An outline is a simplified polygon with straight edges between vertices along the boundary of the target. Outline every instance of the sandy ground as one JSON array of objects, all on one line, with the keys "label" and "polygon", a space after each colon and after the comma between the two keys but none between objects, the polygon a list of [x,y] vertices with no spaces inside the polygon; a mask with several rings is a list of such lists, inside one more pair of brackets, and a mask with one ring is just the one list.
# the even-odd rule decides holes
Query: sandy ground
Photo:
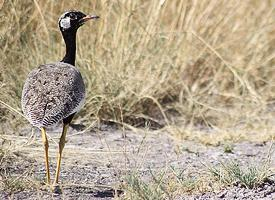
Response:
[{"label": "sandy ground", "polygon": [[[61,184],[62,194],[52,194],[49,190],[47,186],[41,186],[45,176],[44,155],[39,132],[35,131],[30,139],[30,129],[28,128],[22,131],[22,136],[19,136],[20,140],[18,146],[22,145],[19,149],[18,153],[9,161],[2,163],[1,170],[2,175],[7,174],[14,177],[30,177],[37,182],[37,186],[32,186],[22,191],[11,194],[4,190],[0,191],[0,199],[113,199],[115,195],[123,197],[124,192],[121,186],[126,177],[129,173],[136,172],[141,175],[142,180],[148,182],[152,181],[150,177],[149,169],[158,172],[168,166],[172,166],[178,169],[186,169],[191,174],[203,173],[205,169],[205,164],[214,165],[224,160],[239,160],[244,166],[248,163],[258,163],[266,159],[267,153],[270,147],[270,143],[257,143],[245,142],[234,144],[232,153],[224,153],[224,146],[205,146],[199,143],[188,141],[176,141],[163,131],[153,132],[142,131],[138,132],[118,130],[108,126],[103,126],[100,130],[96,129],[88,132],[79,132],[78,130],[70,128],[64,152],[61,169]],[[275,185],[272,181],[255,190],[247,189],[235,186],[216,192],[209,192],[193,194],[181,194],[176,199],[275,199]],[[54,133],[51,129],[48,133],[55,141],[50,140],[50,152],[51,174],[53,179],[55,170],[57,145],[60,129],[59,127]],[[274,167],[275,163],[273,158],[271,165]],[[275,158],[274,153],[270,156]],[[126,138],[122,137],[126,133]]]}]

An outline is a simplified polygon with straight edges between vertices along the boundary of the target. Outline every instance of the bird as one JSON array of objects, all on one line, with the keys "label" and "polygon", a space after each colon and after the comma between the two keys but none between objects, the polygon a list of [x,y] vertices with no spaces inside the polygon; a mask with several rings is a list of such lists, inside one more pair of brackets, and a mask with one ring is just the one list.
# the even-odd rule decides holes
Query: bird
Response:
[{"label": "bird", "polygon": [[61,121],[63,121],[63,128],[59,142],[59,147],[55,177],[52,186],[58,186],[62,154],[65,144],[65,140],[69,125],[71,122],[74,116],[84,104],[85,100],[85,88],[82,76],[79,70],[75,67],[76,51],[76,36],[78,28],[90,20],[100,18],[96,15],[87,15],[80,11],[74,10],[70,10],[63,13],[58,20],[58,25],[64,40],[66,48],[65,56],[61,61],[47,64],[43,64],[32,70],[28,75],[24,84],[22,92],[21,103],[23,114],[31,124],[41,130],[43,144],[44,146],[46,173],[46,183],[51,186],[51,181],[49,167],[49,157],[48,153],[49,143],[47,137],[46,129],[56,124]]}]

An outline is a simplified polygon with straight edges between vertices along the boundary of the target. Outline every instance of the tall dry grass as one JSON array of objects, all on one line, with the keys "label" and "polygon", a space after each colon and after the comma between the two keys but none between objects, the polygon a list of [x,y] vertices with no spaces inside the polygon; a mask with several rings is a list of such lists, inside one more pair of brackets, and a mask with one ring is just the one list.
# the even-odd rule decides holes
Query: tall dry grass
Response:
[{"label": "tall dry grass", "polygon": [[[18,0],[6,0],[0,12],[1,34],[0,47],[1,91],[0,100],[2,101],[0,109],[2,127],[7,124],[17,127],[22,127],[23,118],[10,108],[20,110],[20,99],[23,82],[30,70],[42,63],[46,63],[60,60],[64,53],[64,45],[57,26],[57,19],[63,11],[71,8],[100,15],[101,20],[84,25],[78,33],[77,65],[84,77],[88,94],[85,106],[77,119],[85,124],[94,119],[108,120],[138,125],[146,122],[174,127],[204,125],[224,131],[228,128],[244,126],[250,130],[265,130],[269,136],[273,130],[272,122],[275,91],[275,5],[273,0],[248,0],[244,1],[232,0],[150,0],[122,0],[110,1],[104,0],[82,1]],[[12,107],[3,106],[3,102]],[[181,127],[178,131],[182,133]]]}]

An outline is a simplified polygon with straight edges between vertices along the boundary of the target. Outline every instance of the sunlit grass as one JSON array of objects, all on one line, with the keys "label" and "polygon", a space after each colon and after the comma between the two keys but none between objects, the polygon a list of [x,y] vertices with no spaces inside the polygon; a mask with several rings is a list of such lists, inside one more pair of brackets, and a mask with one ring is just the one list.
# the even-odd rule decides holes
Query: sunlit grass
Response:
[{"label": "sunlit grass", "polygon": [[[79,30],[77,40],[77,58],[76,63],[85,80],[87,95],[85,106],[76,117],[76,121],[87,126],[86,131],[95,124],[102,121],[111,121],[125,127],[136,126],[149,128],[162,128],[176,139],[194,140],[207,145],[224,145],[223,153],[235,153],[232,143],[244,140],[255,141],[266,141],[275,137],[274,119],[275,79],[275,21],[274,2],[270,0],[248,0],[244,1],[230,0],[203,0],[122,0],[112,1],[100,0],[88,1],[14,0],[5,0],[0,13],[0,134],[11,134],[20,135],[22,128],[28,123],[21,114],[20,102],[23,83],[28,73],[41,64],[62,60],[65,48],[57,23],[58,18],[65,10],[74,9],[99,15],[101,20],[88,23]],[[208,174],[190,175],[180,168],[161,169],[159,173],[151,172],[149,176],[151,183],[144,180],[140,173],[129,174],[125,180],[125,198],[136,199],[155,199],[172,198],[185,194],[212,191],[214,187],[230,187],[236,185],[248,188],[256,188],[266,181],[270,173],[270,166],[265,163],[258,166],[248,163],[247,168],[240,166],[238,162],[229,160],[217,166],[207,166]],[[41,186],[39,181],[33,180],[28,170],[16,177],[2,169],[0,187],[9,193],[18,192],[27,189]],[[12,160],[7,155],[12,155],[20,149],[16,142],[9,145],[13,147],[10,154],[0,145],[0,164]]]},{"label": "sunlit grass", "polygon": [[195,195],[210,192],[214,193],[223,189],[234,187],[246,188],[251,190],[264,187],[266,185],[270,185],[274,183],[272,177],[274,173],[274,169],[272,167],[270,157],[271,159],[272,152],[268,152],[268,157],[262,161],[257,163],[251,162],[246,162],[245,166],[239,162],[242,160],[235,160],[231,159],[226,161],[222,161],[217,165],[211,164],[207,165],[202,162],[203,166],[195,172],[190,173],[190,167],[184,168],[176,168],[172,166],[150,172],[150,173],[145,176],[135,172],[131,172],[125,179],[125,199],[173,199],[182,198],[186,195]]},{"label": "sunlit grass", "polygon": [[[274,115],[270,108],[273,103],[274,95],[274,46],[274,13],[271,6],[272,1],[202,1],[104,1],[100,0],[79,2],[75,1],[32,1],[6,0],[1,11],[1,51],[0,100],[6,103],[13,108],[20,111],[20,101],[22,86],[28,72],[39,64],[57,61],[62,58],[64,51],[64,45],[57,26],[57,19],[64,10],[73,8],[81,10],[87,13],[95,13],[101,16],[101,20],[85,25],[79,32],[78,38],[77,65],[83,74],[88,94],[85,108],[80,112],[78,120],[86,123],[94,119],[109,120],[136,125],[143,125],[147,121],[161,125],[169,125],[179,122],[181,126],[203,125],[221,130],[237,127],[262,126],[269,139],[272,135],[271,129],[267,126]],[[10,123],[13,127],[22,126],[23,118],[1,104],[0,110],[2,123]]]}]

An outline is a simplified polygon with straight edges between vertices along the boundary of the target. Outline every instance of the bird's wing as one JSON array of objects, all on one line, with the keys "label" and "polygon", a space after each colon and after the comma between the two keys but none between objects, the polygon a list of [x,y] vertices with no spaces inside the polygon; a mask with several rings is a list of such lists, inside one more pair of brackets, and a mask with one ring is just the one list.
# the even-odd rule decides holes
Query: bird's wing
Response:
[{"label": "bird's wing", "polygon": [[85,89],[84,85],[83,80],[80,73],[74,66],[64,63],[59,62],[40,66],[29,74],[24,86],[22,96],[22,108],[24,113],[29,120],[32,124],[39,127],[44,126],[46,127],[56,123],[61,120],[67,117],[71,114],[78,111],[85,98]]}]

